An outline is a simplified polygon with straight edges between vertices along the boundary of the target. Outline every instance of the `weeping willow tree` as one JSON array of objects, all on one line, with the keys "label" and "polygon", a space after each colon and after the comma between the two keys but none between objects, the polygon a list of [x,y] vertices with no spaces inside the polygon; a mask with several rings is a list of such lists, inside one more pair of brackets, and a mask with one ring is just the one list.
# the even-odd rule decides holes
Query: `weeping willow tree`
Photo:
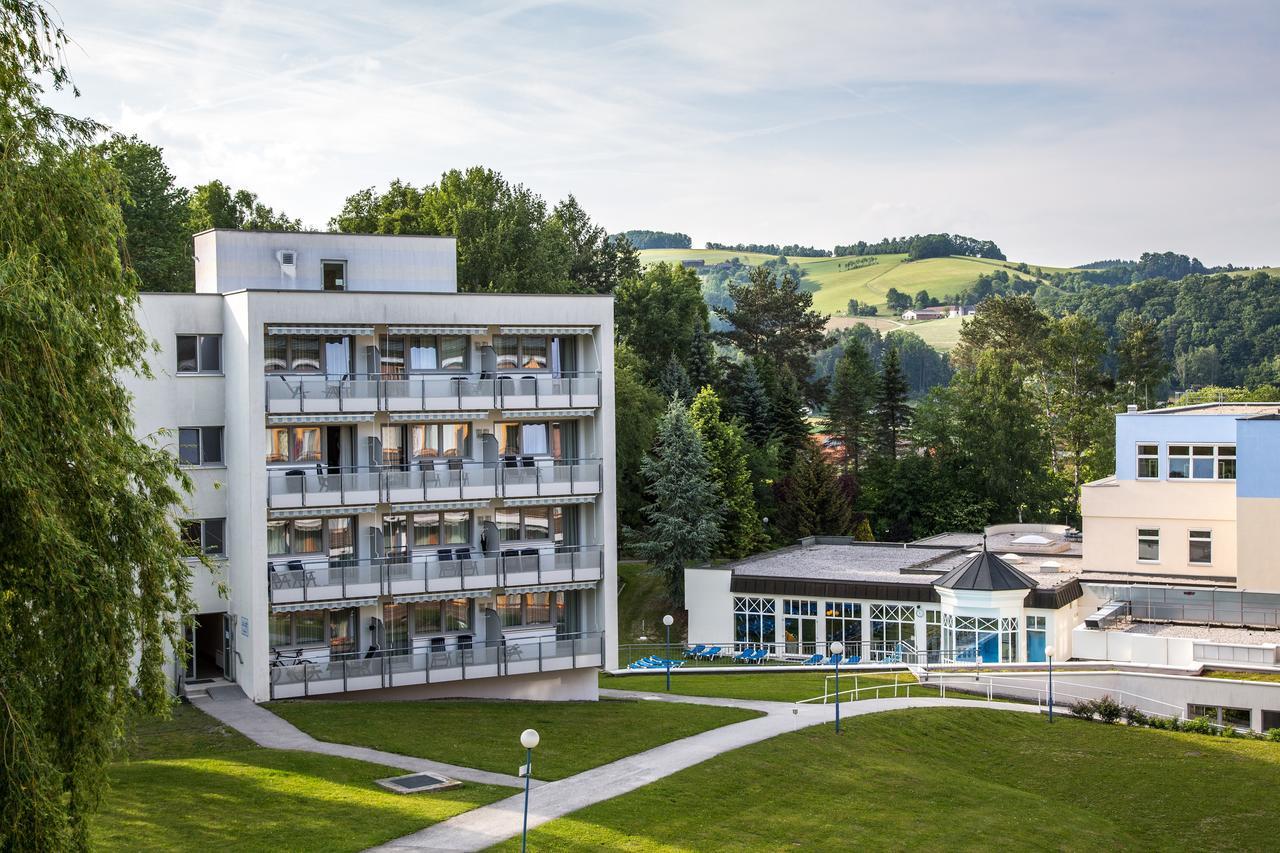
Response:
[{"label": "weeping willow tree", "polygon": [[60,114],[41,103],[45,88],[71,89],[62,54],[67,39],[42,6],[30,0],[0,0],[0,850],[87,849],[89,820],[106,783],[105,770],[131,704],[159,714],[167,710],[164,671],[165,644],[180,641],[181,626],[172,614],[190,612],[188,577],[172,513],[188,485],[171,456],[133,437],[128,395],[117,379],[123,371],[140,370],[147,343],[134,318],[137,277],[122,264],[121,183],[112,169],[90,145],[100,127]]}]

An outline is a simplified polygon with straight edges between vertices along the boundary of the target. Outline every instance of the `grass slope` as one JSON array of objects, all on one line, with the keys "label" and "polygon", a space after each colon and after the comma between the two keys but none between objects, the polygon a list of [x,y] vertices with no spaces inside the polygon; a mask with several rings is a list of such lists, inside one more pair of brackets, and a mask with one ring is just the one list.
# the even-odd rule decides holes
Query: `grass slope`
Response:
[{"label": "grass slope", "polygon": [[[651,571],[651,565],[646,562],[626,561],[618,564],[618,630],[621,644],[645,642],[665,642],[665,631],[662,621],[664,615],[671,614],[675,619],[671,632],[673,645],[679,643],[685,632],[685,611],[673,604],[662,580]],[[646,641],[639,640],[641,636],[648,637]]]},{"label": "grass slope", "polygon": [[[873,255],[877,263],[850,269],[841,268],[855,258],[788,258],[808,272],[808,279],[821,287],[814,299],[815,309],[830,314],[844,314],[850,299],[880,306],[882,314],[887,313],[884,304],[885,295],[890,287],[913,296],[920,290],[928,290],[931,296],[945,299],[972,284],[980,275],[1002,268],[1014,273],[1012,262],[956,256],[909,262],[905,254]],[[659,249],[639,252],[643,265],[663,261],[678,263],[682,260],[702,259],[711,264],[737,257],[743,261],[756,264],[769,259],[768,255],[711,250]],[[1057,267],[1040,267],[1046,272],[1059,271]],[[1034,274],[1020,273],[1025,278]]]},{"label": "grass slope", "polygon": [[518,737],[525,728],[535,728],[542,737],[535,758],[535,778],[557,780],[667,742],[757,716],[756,712],[732,708],[678,706],[652,702],[613,701],[581,702],[451,701],[417,702],[344,702],[290,701],[271,703],[270,709],[318,739],[369,747],[513,775],[523,759]]},{"label": "grass slope", "polygon": [[400,770],[336,757],[260,748],[190,706],[178,706],[171,721],[138,721],[132,726],[127,756],[110,769],[111,786],[91,827],[92,849],[104,851],[172,850],[303,851],[359,851],[510,795],[512,789],[469,784],[451,792],[409,797],[378,789],[372,780],[404,773]]},{"label": "grass slope", "polygon": [[[829,725],[806,729],[727,753],[633,792],[553,821],[531,832],[530,848],[563,851],[617,849],[626,851],[833,849],[1017,850],[1021,849],[1272,850],[1280,830],[1280,812],[1271,806],[1280,795],[1280,745],[1129,728],[1063,719],[1051,726],[1039,715],[951,708],[893,712],[847,719],[845,733],[837,738]],[[493,849],[516,850],[519,838]]]}]

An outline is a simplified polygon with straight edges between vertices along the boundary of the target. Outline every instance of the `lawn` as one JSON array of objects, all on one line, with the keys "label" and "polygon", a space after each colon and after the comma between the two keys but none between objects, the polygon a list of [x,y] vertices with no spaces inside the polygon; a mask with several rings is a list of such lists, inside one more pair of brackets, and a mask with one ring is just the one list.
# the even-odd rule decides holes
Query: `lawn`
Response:
[{"label": "lawn", "polygon": [[[531,831],[530,848],[563,851],[614,849],[633,851],[827,849],[849,848],[955,850],[1032,849],[1273,850],[1280,831],[1280,744],[1120,727],[1063,718],[1050,726],[1042,716],[949,708],[909,710],[849,718],[839,738],[828,724],[802,730],[730,752],[617,798],[595,805]],[[493,849],[515,850],[519,838]]]},{"label": "lawn", "polygon": [[132,725],[125,755],[110,770],[111,784],[92,826],[92,849],[106,851],[234,849],[238,851],[275,850],[359,851],[510,795],[511,789],[470,784],[441,794],[405,796],[384,791],[373,784],[374,779],[403,774],[401,770],[356,761],[307,753],[262,749],[190,706],[178,706],[171,721],[139,721]]},{"label": "lawn", "polygon": [[1275,682],[1280,683],[1280,673],[1269,672],[1236,671],[1218,670],[1204,671],[1201,676],[1212,678],[1264,682]]},{"label": "lawn", "polygon": [[315,737],[514,775],[523,758],[518,736],[526,728],[535,728],[542,737],[535,758],[535,779],[557,780],[667,742],[758,716],[756,712],[732,708],[673,705],[644,701],[546,702],[443,700],[416,702],[330,702],[297,700],[271,703],[268,708]]},{"label": "lawn", "polygon": [[[826,677],[834,675],[834,671],[714,674],[689,674],[673,670],[671,692],[681,695],[791,702],[823,695]],[[665,673],[652,675],[600,676],[600,687],[613,689],[653,692],[665,692]],[[861,674],[850,671],[841,673],[840,688],[844,692],[853,689],[856,683],[859,688],[878,685],[888,685],[880,694],[884,699],[893,695],[894,673]],[[916,681],[909,672],[897,673],[901,696],[906,696],[905,685]],[[911,689],[911,696],[924,695],[937,696],[936,689],[917,686]],[[875,698],[874,693],[859,693],[860,698]],[[834,692],[834,678],[831,683]]]}]

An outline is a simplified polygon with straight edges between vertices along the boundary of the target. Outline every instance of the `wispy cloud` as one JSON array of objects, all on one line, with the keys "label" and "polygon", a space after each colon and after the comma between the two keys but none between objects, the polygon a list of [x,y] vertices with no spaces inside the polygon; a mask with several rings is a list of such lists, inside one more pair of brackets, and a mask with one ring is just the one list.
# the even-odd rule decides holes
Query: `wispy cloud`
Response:
[{"label": "wispy cloud", "polygon": [[425,183],[447,168],[483,162],[553,198],[572,192],[609,227],[678,228],[700,239],[838,242],[920,230],[953,230],[995,239],[1014,255],[1045,263],[1070,263],[1167,247],[1242,264],[1280,260],[1273,238],[1279,224],[1276,160],[1280,17],[1269,3],[879,3],[663,2],[623,6],[608,2],[480,4],[232,2],[213,4],[127,0],[66,0],[59,8],[74,39],[72,71],[85,97],[71,108],[162,145],[180,179],[190,184],[216,177],[256,190],[270,203],[321,226],[353,190],[397,177]]}]

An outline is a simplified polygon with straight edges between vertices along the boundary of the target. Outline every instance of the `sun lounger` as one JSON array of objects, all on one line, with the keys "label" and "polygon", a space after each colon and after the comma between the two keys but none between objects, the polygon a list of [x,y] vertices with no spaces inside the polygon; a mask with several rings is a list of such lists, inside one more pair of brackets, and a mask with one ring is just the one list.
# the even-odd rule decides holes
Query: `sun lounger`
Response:
[{"label": "sun lounger", "polygon": [[848,658],[843,662],[849,665],[854,665],[859,664],[861,660],[860,656],[855,655]]},{"label": "sun lounger", "polygon": [[754,660],[755,654],[755,649],[745,649],[733,658],[734,662],[748,663]]},{"label": "sun lounger", "polygon": [[842,654],[832,654],[827,661],[827,665],[839,665],[842,661]]},{"label": "sun lounger", "polygon": [[763,648],[757,651],[752,662],[758,664],[763,663],[770,655],[770,650]]},{"label": "sun lounger", "polygon": [[685,650],[684,657],[689,658],[694,658],[707,649],[706,644],[699,644]]},{"label": "sun lounger", "polygon": [[719,646],[714,646],[704,650],[704,651],[695,656],[699,659],[714,660],[719,655],[723,648]]},{"label": "sun lounger", "polygon": [[813,666],[821,664],[823,660],[823,655],[821,654],[815,653],[803,662],[803,665],[808,666]]}]

